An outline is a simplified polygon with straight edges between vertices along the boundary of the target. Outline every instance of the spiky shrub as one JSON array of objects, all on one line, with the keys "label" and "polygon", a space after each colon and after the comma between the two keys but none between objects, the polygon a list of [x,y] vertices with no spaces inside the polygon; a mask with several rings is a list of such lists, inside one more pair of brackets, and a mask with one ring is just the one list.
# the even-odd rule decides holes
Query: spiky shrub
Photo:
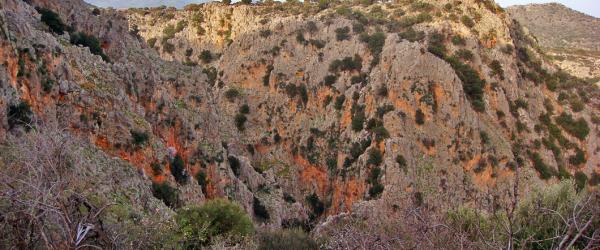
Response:
[{"label": "spiky shrub", "polygon": [[200,207],[192,206],[183,208],[177,211],[175,218],[178,226],[177,233],[181,246],[185,249],[200,249],[204,246],[208,245],[217,235],[242,241],[244,237],[251,236],[254,232],[254,228],[250,218],[240,206],[230,201],[223,199],[214,199],[207,202]]}]

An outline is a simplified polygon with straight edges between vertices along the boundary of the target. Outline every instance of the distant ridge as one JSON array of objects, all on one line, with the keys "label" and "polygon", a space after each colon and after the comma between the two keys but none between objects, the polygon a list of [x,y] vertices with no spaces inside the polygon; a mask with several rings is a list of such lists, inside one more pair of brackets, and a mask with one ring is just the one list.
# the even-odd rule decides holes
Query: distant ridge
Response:
[{"label": "distant ridge", "polygon": [[513,6],[506,8],[511,16],[525,26],[538,38],[540,43],[543,47],[554,48],[577,49],[600,51],[600,19],[577,11],[557,3],[550,3],[548,4],[534,4]]}]

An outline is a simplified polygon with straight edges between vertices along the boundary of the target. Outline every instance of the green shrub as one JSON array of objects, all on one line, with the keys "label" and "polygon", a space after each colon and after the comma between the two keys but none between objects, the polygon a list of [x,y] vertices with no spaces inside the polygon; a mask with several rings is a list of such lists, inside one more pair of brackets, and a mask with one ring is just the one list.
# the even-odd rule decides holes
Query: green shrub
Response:
[{"label": "green shrub", "polygon": [[403,155],[399,154],[398,154],[395,159],[397,163],[398,163],[401,168],[405,168],[407,166],[407,162]]},{"label": "green shrub", "polygon": [[178,154],[177,154],[171,162],[170,167],[171,173],[177,182],[178,183],[182,185],[186,184],[187,182],[188,177],[187,173],[185,169],[185,163],[182,157]]},{"label": "green shrub", "polygon": [[240,131],[244,131],[245,129],[245,124],[247,121],[247,119],[245,115],[240,113],[238,113],[234,118],[235,125],[238,130]]},{"label": "green shrub", "polygon": [[560,116],[556,118],[556,122],[564,129],[570,134],[583,141],[587,136],[589,134],[590,130],[586,121],[582,118],[574,120],[571,115],[563,112]]},{"label": "green shrub", "polygon": [[244,114],[249,114],[250,110],[249,106],[246,104],[242,104],[244,105],[240,106],[239,111],[239,113]]},{"label": "green shrub", "polygon": [[321,215],[322,215],[325,210],[325,206],[324,204],[314,192],[313,194],[309,195],[306,197],[306,201],[311,208],[312,209],[312,213],[311,217],[315,218],[320,216]]},{"label": "green shrub", "polygon": [[268,87],[270,82],[270,78],[271,72],[272,72],[274,68],[273,65],[268,65],[264,76],[263,77],[263,86]]},{"label": "green shrub", "polygon": [[240,177],[239,176],[241,173],[241,164],[239,160],[235,157],[233,156],[229,156],[228,158],[228,162],[230,167],[232,170],[232,171],[236,177]]},{"label": "green shrub", "polygon": [[425,22],[429,22],[433,20],[433,18],[430,14],[426,13],[419,13],[418,15],[414,16],[405,16],[400,19],[399,24],[402,27],[409,27],[414,25],[417,24]]},{"label": "green shrub", "polygon": [[434,7],[432,4],[425,2],[420,1],[416,1],[411,4],[411,10],[414,11],[430,12],[431,11],[435,8]]},{"label": "green shrub", "polygon": [[263,30],[259,31],[259,35],[264,38],[266,38],[270,36],[271,36],[272,33],[271,30],[267,29],[268,30]]},{"label": "green shrub", "polygon": [[337,80],[337,76],[335,75],[327,75],[326,77],[325,75],[324,81],[323,81],[326,86],[330,86],[334,84]]},{"label": "green shrub", "polygon": [[372,185],[369,190],[369,194],[371,198],[375,198],[379,197],[384,190],[384,186],[381,183],[377,182],[373,184]]},{"label": "green shrub", "polygon": [[360,39],[362,42],[367,44],[367,46],[371,53],[373,57],[373,59],[371,63],[372,66],[376,65],[379,63],[380,55],[385,44],[386,37],[384,32],[377,32],[371,35],[365,34],[366,33],[361,34]]},{"label": "green shrub", "polygon": [[178,33],[182,31],[187,27],[188,23],[186,20],[179,20],[177,24],[174,31],[176,32],[174,33]]},{"label": "green shrub", "polygon": [[267,209],[257,197],[254,197],[253,200],[253,208],[254,214],[257,218],[268,221],[271,218]]},{"label": "green shrub", "polygon": [[341,60],[337,59],[331,62],[330,66],[329,67],[329,71],[333,72],[344,71],[350,71],[354,70],[359,71],[362,69],[362,58],[358,55],[353,56],[355,57],[346,57]]},{"label": "green shrub", "polygon": [[492,76],[497,76],[501,79],[499,80],[504,80],[504,71],[502,67],[502,66],[498,60],[493,60],[489,65],[489,66],[492,71]]},{"label": "green shrub", "polygon": [[352,116],[351,127],[353,131],[358,132],[362,131],[364,126],[364,124],[366,117],[364,111],[364,106],[362,106],[354,104],[352,110]]},{"label": "green shrub", "polygon": [[443,34],[436,32],[432,32],[429,36],[429,42],[428,51],[433,54],[440,58],[445,58],[447,49],[446,48],[444,44],[445,39]]},{"label": "green shrub", "polygon": [[24,126],[28,131],[32,123],[33,113],[31,110],[30,105],[26,102],[22,101],[16,105],[9,105],[7,112],[7,117],[9,129],[13,129],[17,126]]},{"label": "green shrub", "polygon": [[575,150],[576,154],[570,157],[569,156],[569,161],[571,164],[577,166],[586,163],[587,160],[586,159],[585,154],[581,149],[577,148]]},{"label": "green shrub", "polygon": [[349,31],[350,33],[350,28],[346,26],[345,27],[339,28],[338,27],[335,31],[336,35],[336,40],[338,41],[349,40],[350,38]]},{"label": "green shrub", "polygon": [[555,175],[556,175],[555,171],[545,164],[542,159],[538,153],[534,153],[530,156],[533,162],[534,167],[538,172],[540,174],[540,178],[544,180],[547,180],[551,178]]},{"label": "green shrub", "polygon": [[192,48],[188,48],[187,50],[186,48],[185,55],[186,57],[190,57],[192,55],[194,50]]},{"label": "green shrub", "polygon": [[586,185],[588,181],[588,178],[585,173],[581,172],[582,171],[577,171],[574,176],[575,181],[577,188],[577,190],[582,190]]},{"label": "green shrub", "polygon": [[319,250],[319,245],[314,240],[303,231],[299,229],[286,229],[282,230],[279,230],[262,233],[259,238],[259,244],[258,249],[263,250]]},{"label": "green shrub", "polygon": [[178,228],[178,235],[182,249],[200,249],[204,246],[208,245],[215,237],[220,236],[237,240],[241,240],[245,237],[253,234],[254,228],[251,219],[239,205],[224,199],[214,199],[207,202],[200,207],[192,206],[183,208],[177,211],[175,218]]},{"label": "green shrub", "polygon": [[238,90],[234,88],[229,88],[224,94],[225,98],[230,102],[233,102],[240,94]]},{"label": "green shrub", "polygon": [[309,44],[317,48],[317,49],[321,49],[325,47],[326,43],[325,41],[321,40],[313,39],[308,40]]},{"label": "green shrub", "polygon": [[252,4],[252,0],[240,0],[241,3],[244,4],[248,5]]},{"label": "green shrub", "polygon": [[457,57],[463,60],[469,61],[473,59],[474,55],[470,50],[466,49],[460,49],[455,52],[455,57]]},{"label": "green shrub", "polygon": [[345,100],[345,95],[340,95],[338,96],[337,96],[335,100],[334,107],[337,110],[341,110],[343,107]]},{"label": "green shrub", "polygon": [[55,81],[51,79],[47,78],[43,80],[42,81],[42,90],[47,93],[49,93],[52,89],[55,83]]},{"label": "green shrub", "polygon": [[463,83],[463,89],[474,109],[479,112],[483,112],[485,109],[485,104],[483,100],[484,93],[483,89],[485,86],[485,81],[480,78],[477,72],[470,66],[461,62],[454,57],[446,58],[446,60],[453,68]]},{"label": "green shrub", "polygon": [[381,152],[377,147],[370,149],[368,153],[369,157],[367,161],[367,164],[370,164],[375,166],[379,166],[383,161],[383,156]]},{"label": "green shrub", "polygon": [[175,26],[168,24],[163,30],[163,40],[168,40],[174,38],[176,33],[177,33],[175,27]]},{"label": "green shrub", "polygon": [[59,35],[62,35],[67,28],[68,28],[63,22],[59,15],[53,11],[49,9],[45,8],[36,7],[37,12],[41,14],[41,21],[47,25],[50,29],[53,32]]},{"label": "green shrub", "polygon": [[399,37],[401,38],[409,41],[412,42],[422,41],[425,37],[425,32],[421,31],[417,31],[410,27],[409,29],[403,32],[399,33]]},{"label": "green shrub", "polygon": [[474,21],[468,16],[467,15],[463,15],[461,18],[461,22],[466,26],[469,28],[473,28],[475,25]]},{"label": "green shrub", "polygon": [[147,44],[148,44],[150,48],[154,48],[156,44],[157,40],[157,38],[153,37],[154,38],[150,38],[147,40]]},{"label": "green shrub", "polygon": [[170,186],[165,182],[164,182],[160,184],[154,183],[152,185],[152,192],[154,197],[163,201],[168,207],[175,208],[179,206],[180,205],[179,196],[178,190]]},{"label": "green shrub", "polygon": [[86,34],[87,33],[79,32],[74,32],[76,33],[71,33],[71,36],[70,41],[72,44],[84,46],[89,48],[91,53],[97,55],[101,56],[103,60],[108,61],[108,58],[104,53],[100,45],[100,42],[95,36]]},{"label": "green shrub", "polygon": [[133,141],[133,145],[136,146],[140,147],[144,146],[148,142],[149,138],[148,132],[131,130],[130,132],[132,136]]},{"label": "green shrub", "polygon": [[415,113],[415,120],[417,124],[422,125],[425,123],[425,115],[422,111],[421,109],[417,109]]},{"label": "green shrub", "polygon": [[195,177],[198,183],[201,187],[203,193],[206,197],[207,192],[206,187],[207,187],[208,181],[206,173],[203,171],[198,171],[198,172]]},{"label": "green shrub", "polygon": [[452,37],[452,40],[451,40],[454,45],[458,46],[462,46],[466,45],[466,42],[464,38],[459,35],[456,35]]},{"label": "green shrub", "polygon": [[201,52],[199,56],[198,56],[201,61],[206,64],[209,63],[213,60],[212,53],[208,50],[205,50],[201,51]]},{"label": "green shrub", "polygon": [[381,97],[386,97],[388,94],[388,90],[386,85],[380,85],[376,90],[376,94]]}]

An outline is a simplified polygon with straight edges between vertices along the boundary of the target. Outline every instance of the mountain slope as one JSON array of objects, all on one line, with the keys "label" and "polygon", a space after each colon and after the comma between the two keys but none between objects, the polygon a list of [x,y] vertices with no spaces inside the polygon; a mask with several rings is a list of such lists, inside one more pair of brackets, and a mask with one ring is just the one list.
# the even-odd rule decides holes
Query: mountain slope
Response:
[{"label": "mountain slope", "polygon": [[[154,184],[154,194],[172,208],[201,204],[207,199],[226,197],[239,203],[253,218],[257,227],[274,229],[300,226],[321,229],[350,212],[387,216],[399,210],[424,212],[433,220],[441,220],[449,209],[465,206],[490,211],[512,202],[511,195],[528,194],[533,188],[577,176],[580,188],[593,189],[598,182],[600,155],[598,150],[599,90],[558,71],[540,53],[534,40],[501,9],[489,1],[430,1],[395,4],[356,5],[348,3],[313,4],[285,3],[226,6],[218,3],[187,6],[185,10],[166,8],[94,11],[78,0],[53,1],[41,0],[2,0],[2,32],[0,47],[1,138],[26,134],[29,128],[54,124],[108,155],[128,162]],[[62,35],[52,28],[56,22],[48,22],[42,7],[56,13],[68,25]],[[409,230],[411,244],[432,248],[439,245],[427,241],[428,234]],[[172,187],[178,195],[166,196],[157,187]]]}]

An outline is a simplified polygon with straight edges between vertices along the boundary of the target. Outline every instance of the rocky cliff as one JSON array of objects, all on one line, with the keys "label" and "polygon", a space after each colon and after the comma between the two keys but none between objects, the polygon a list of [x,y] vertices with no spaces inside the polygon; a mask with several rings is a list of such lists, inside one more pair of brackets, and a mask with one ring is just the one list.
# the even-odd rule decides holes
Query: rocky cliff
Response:
[{"label": "rocky cliff", "polygon": [[[403,206],[408,199],[433,211],[443,211],[463,204],[488,210],[506,201],[504,193],[514,187],[526,193],[532,187],[576,176],[582,188],[591,188],[599,182],[600,162],[598,131],[600,101],[597,88],[559,71],[538,52],[534,39],[491,1],[427,1],[361,5],[346,3],[312,4],[284,3],[227,6],[216,3],[188,6],[183,10],[167,8],[116,10],[91,8],[80,1],[2,0],[2,31],[0,43],[0,115],[2,139],[21,135],[52,123],[104,153],[138,169],[140,174],[132,178],[152,181],[155,196],[174,208],[224,196],[241,204],[264,229],[304,225],[310,228],[340,213],[373,209],[383,212]],[[58,14],[68,32],[59,32],[48,20],[46,9]],[[156,190],[173,189],[177,195],[166,197]]]}]

